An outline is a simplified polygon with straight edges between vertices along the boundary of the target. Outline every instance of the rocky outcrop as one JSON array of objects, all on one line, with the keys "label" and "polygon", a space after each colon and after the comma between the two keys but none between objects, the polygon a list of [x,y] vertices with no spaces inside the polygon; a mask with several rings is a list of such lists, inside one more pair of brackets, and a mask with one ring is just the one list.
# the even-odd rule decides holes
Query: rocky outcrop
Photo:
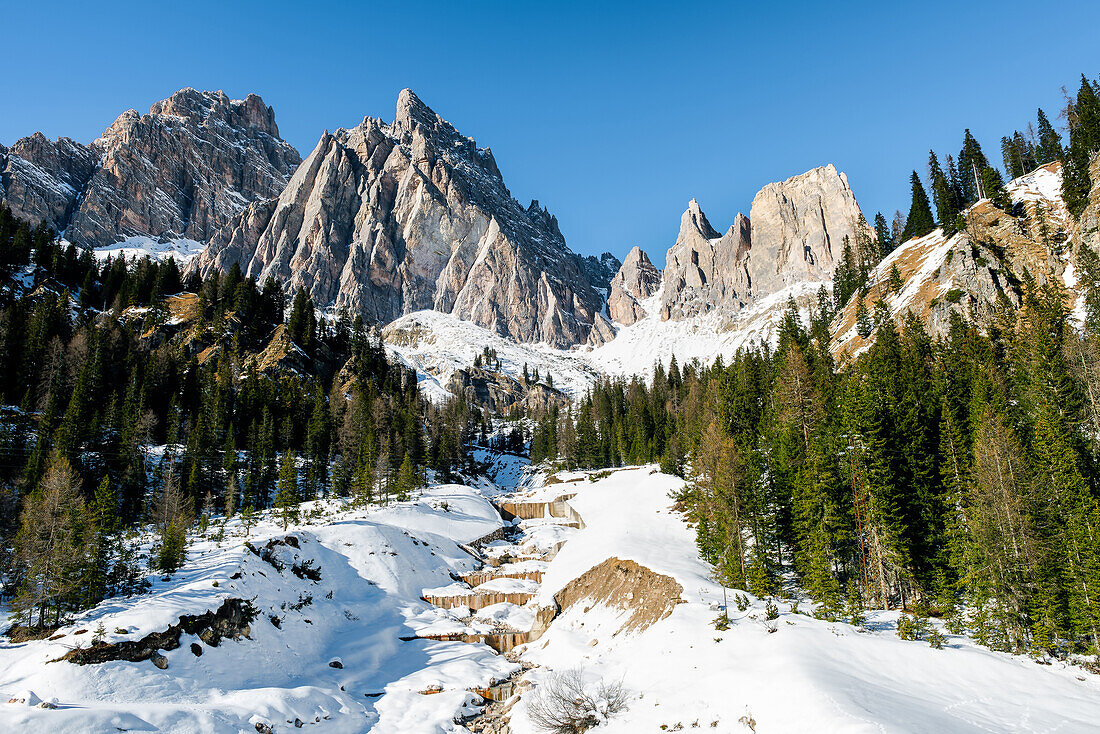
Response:
[{"label": "rocky outcrop", "polygon": [[461,395],[469,403],[480,408],[487,408],[495,414],[504,414],[513,408],[522,408],[542,413],[552,407],[565,408],[569,402],[568,397],[559,390],[537,382],[523,382],[500,373],[476,367],[456,371],[449,378],[447,389],[453,395]]},{"label": "rocky outcrop", "polygon": [[144,116],[133,109],[123,113],[96,141],[86,146],[63,137],[51,142],[39,133],[20,140],[0,156],[3,201],[20,216],[34,221],[43,220],[73,243],[83,246],[105,246],[139,234],[161,239],[187,238],[204,242],[254,200],[273,197],[281,191],[301,158],[296,150],[280,138],[272,110],[256,95],[232,101],[223,93],[185,89],[156,104]]},{"label": "rocky outcrop", "polygon": [[871,237],[871,231],[864,219],[844,173],[840,173],[830,164],[778,183],[766,185],[754,198],[750,212],[752,227],[752,249],[748,271],[756,296],[761,297],[798,282],[831,280],[845,237],[851,239],[854,248],[858,237]]},{"label": "rocky outcrop", "polygon": [[631,325],[645,316],[646,312],[640,301],[650,298],[659,291],[661,283],[661,273],[653,265],[644,251],[635,246],[630,252],[611,281],[608,299],[608,312],[612,321],[625,325]]},{"label": "rocky outcrop", "polygon": [[720,235],[711,225],[694,198],[681,218],[680,230],[676,242],[667,254],[661,310],[662,319],[684,319],[722,307],[736,312],[749,301],[751,283],[745,264],[751,244],[749,220],[739,213],[734,223],[724,235]]},{"label": "rocky outcrop", "polygon": [[718,309],[732,316],[751,303],[799,282],[830,281],[845,238],[872,237],[844,174],[829,165],[764,187],[754,198],[749,218],[739,213],[725,235],[716,232],[694,199],[683,214],[677,242],[669,249],[663,279],[661,319],[685,319]]},{"label": "rocky outcrop", "polygon": [[182,615],[177,623],[162,632],[154,632],[138,640],[95,644],[89,647],[76,647],[58,659],[81,665],[98,664],[113,661],[139,662],[150,659],[162,669],[167,667],[167,660],[160,655],[159,650],[174,650],[180,646],[180,638],[182,634],[196,635],[208,646],[217,647],[223,639],[237,639],[250,636],[251,625],[258,612],[248,600],[229,598],[216,610],[197,615]]},{"label": "rocky outcrop", "polygon": [[250,276],[279,278],[290,289],[305,288],[318,304],[346,309],[383,324],[412,311],[432,309],[458,316],[520,341],[539,341],[562,347],[587,341],[604,302],[594,272],[601,263],[587,263],[567,248],[554,217],[536,202],[524,208],[510,196],[490,149],[482,149],[421,102],[409,89],[399,95],[395,120],[391,125],[369,117],[354,129],[325,133],[277,200],[253,204],[198,257],[193,266],[204,272],[238,263]]},{"label": "rocky outcrop", "polygon": [[[1059,163],[1050,163],[1006,184],[1012,203],[1008,210],[997,208],[989,198],[978,201],[965,211],[966,229],[946,236],[942,229],[901,244],[871,271],[863,302],[869,311],[881,302],[899,326],[912,313],[932,336],[945,336],[954,315],[985,325],[1001,310],[1018,308],[1022,304],[1028,279],[1040,284],[1050,281],[1066,288],[1074,299],[1073,256],[1084,234],[1082,220],[1074,224],[1060,195],[1061,171]],[[841,359],[855,357],[875,340],[875,331],[861,334],[855,319],[860,297],[858,293],[839,311],[832,325],[832,352]]]},{"label": "rocky outcrop", "polygon": [[0,147],[0,197],[17,217],[33,222],[43,221],[55,231],[62,231],[72,215],[79,195],[85,188],[97,165],[99,156],[97,151],[65,137],[50,142],[42,133],[37,132],[30,136],[19,140],[9,148]]},{"label": "rocky outcrop", "polygon": [[561,613],[576,604],[583,602],[588,606],[602,605],[619,610],[625,614],[620,630],[631,632],[641,631],[671,614],[677,604],[681,603],[682,587],[673,577],[658,573],[633,561],[611,557],[600,563],[572,581],[554,595],[554,600]]}]

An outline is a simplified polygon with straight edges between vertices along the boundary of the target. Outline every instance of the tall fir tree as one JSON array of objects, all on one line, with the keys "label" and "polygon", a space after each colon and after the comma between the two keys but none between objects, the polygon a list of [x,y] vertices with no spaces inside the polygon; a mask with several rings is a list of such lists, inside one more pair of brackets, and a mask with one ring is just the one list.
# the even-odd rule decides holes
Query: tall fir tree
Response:
[{"label": "tall fir tree", "polygon": [[900,241],[904,242],[916,237],[922,237],[932,232],[935,228],[935,224],[927,194],[916,171],[913,171],[910,178],[912,199],[910,209]]}]

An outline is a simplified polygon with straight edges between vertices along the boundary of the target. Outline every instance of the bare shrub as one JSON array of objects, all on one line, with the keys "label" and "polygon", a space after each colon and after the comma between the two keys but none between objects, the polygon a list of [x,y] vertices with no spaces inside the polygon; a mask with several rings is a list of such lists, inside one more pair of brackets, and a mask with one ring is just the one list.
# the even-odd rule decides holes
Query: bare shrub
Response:
[{"label": "bare shrub", "polygon": [[607,722],[613,715],[627,709],[628,694],[621,681],[611,683],[600,681],[594,685],[586,684],[581,670],[575,668],[554,674],[537,687],[528,706],[529,715],[536,727],[549,734],[579,734]]}]

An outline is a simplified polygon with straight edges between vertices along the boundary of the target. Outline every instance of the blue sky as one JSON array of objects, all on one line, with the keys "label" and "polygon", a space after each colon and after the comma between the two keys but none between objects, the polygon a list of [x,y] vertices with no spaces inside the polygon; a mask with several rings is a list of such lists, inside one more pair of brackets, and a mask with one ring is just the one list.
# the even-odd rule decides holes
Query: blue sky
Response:
[{"label": "blue sky", "polygon": [[32,2],[2,0],[0,143],[37,131],[91,141],[125,108],[143,110],[182,86],[224,90],[235,98],[256,91],[273,107],[283,136],[307,155],[324,129],[355,125],[365,114],[392,120],[397,91],[407,86],[464,133],[492,148],[513,195],[524,202],[536,197],[556,214],[569,244],[580,253],[612,252],[621,257],[637,243],[661,265],[688,200],[695,196],[716,228],[724,230],[763,184],[830,162],[845,171],[869,220],[877,210],[907,209],[909,170],[924,174],[928,149],[957,153],[965,126],[971,128],[992,159],[999,161],[999,137],[1032,120],[1038,105],[1053,119],[1062,103],[1061,85],[1075,89],[1081,72],[1100,75],[1100,2],[891,2],[679,3],[351,2]]}]

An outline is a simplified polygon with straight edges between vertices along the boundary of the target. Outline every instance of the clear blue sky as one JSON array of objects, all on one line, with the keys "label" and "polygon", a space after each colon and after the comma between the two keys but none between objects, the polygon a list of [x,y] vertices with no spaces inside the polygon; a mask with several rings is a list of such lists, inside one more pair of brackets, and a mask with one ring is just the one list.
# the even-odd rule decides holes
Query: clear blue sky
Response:
[{"label": "clear blue sky", "polygon": [[1061,85],[1076,89],[1079,74],[1100,75],[1100,2],[843,2],[723,3],[333,2],[25,2],[2,0],[0,143],[37,131],[91,141],[125,108],[147,111],[150,104],[185,86],[224,90],[235,98],[255,91],[274,107],[282,135],[307,155],[324,129],[356,125],[365,114],[392,120],[397,92],[406,85],[465,134],[492,148],[513,195],[524,202],[536,197],[557,215],[570,246],[584,254],[609,250],[621,257],[637,243],[661,266],[689,198],[696,197],[716,228],[724,230],[763,184],[830,162],[846,172],[866,215],[908,208],[908,174],[914,167],[924,176],[928,149],[957,153],[964,127],[970,127],[999,166],[999,137],[1032,120],[1039,105],[1053,118],[1061,106]]}]

